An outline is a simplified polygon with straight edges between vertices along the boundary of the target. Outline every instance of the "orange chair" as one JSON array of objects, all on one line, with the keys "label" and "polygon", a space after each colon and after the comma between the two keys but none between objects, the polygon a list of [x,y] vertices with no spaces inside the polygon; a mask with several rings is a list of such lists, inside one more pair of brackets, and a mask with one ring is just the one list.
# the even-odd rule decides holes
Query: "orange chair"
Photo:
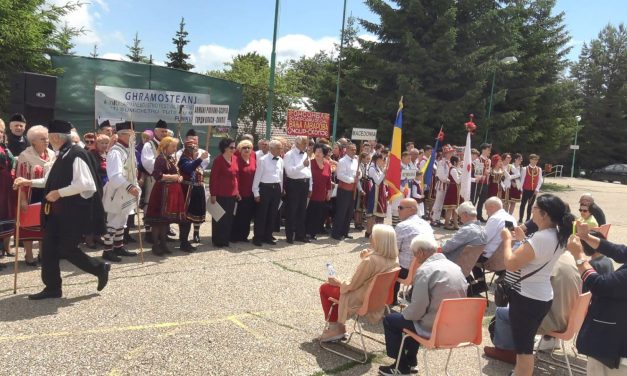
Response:
[{"label": "orange chair", "polygon": [[[442,301],[436,315],[431,334],[429,339],[421,337],[412,331],[404,329],[398,357],[396,361],[396,371],[398,374],[398,366],[405,342],[409,336],[427,350],[449,349],[449,353],[447,359],[445,367],[445,371],[448,376],[448,366],[453,349],[470,346],[476,346],[479,365],[479,375],[481,375],[481,356],[479,346],[482,341],[482,322],[486,306],[484,298],[461,298],[459,299],[446,299]],[[424,351],[424,364],[426,375],[428,376],[429,372],[427,358],[427,351]]]},{"label": "orange chair", "polygon": [[611,224],[605,224],[595,228],[592,228],[592,230],[595,230],[599,232],[604,235],[604,236],[607,240],[608,238],[609,231],[611,227]]},{"label": "orange chair", "polygon": [[[386,307],[391,302],[390,287],[393,292],[394,284],[397,279],[400,268],[398,267],[386,272],[377,274],[372,280],[365,295],[362,305],[353,317],[355,322],[353,330],[344,344],[348,345],[356,332],[359,336],[361,341],[361,346],[360,351],[363,352],[363,359],[359,359],[335,350],[321,342],[320,345],[323,349],[346,358],[363,364],[368,361],[368,354],[364,340],[365,335],[363,333],[360,318],[372,311],[377,311]],[[333,298],[328,298],[333,304],[327,315],[327,324],[334,306],[338,305],[340,300]]]},{"label": "orange chair", "polygon": [[407,296],[409,289],[413,284],[413,280],[415,276],[416,270],[420,267],[421,263],[414,257],[409,267],[408,274],[406,278],[402,279],[398,277],[397,281],[400,285],[399,293],[400,293],[402,297],[399,301],[399,305],[401,310],[408,304]]},{"label": "orange chair", "polygon": [[[588,293],[580,294],[572,308],[569,316],[566,330],[563,332],[553,332],[547,333],[547,335],[558,339],[562,350],[564,354],[565,361],[557,360],[562,364],[557,364],[539,357],[538,360],[560,367],[565,363],[570,376],[573,376],[572,368],[585,373],[586,370],[574,365],[571,368],[571,365],[565,349],[565,341],[569,341],[573,339],[580,329],[587,313],[591,298],[591,292],[586,292]],[[543,337],[543,335],[538,343],[538,349],[542,341]],[[551,358],[554,351],[550,351]]]}]

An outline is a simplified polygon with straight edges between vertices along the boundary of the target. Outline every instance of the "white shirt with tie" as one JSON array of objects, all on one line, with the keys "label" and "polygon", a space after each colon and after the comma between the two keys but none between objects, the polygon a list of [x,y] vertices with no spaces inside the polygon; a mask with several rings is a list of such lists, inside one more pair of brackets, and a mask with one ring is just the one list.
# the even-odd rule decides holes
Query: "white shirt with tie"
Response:
[{"label": "white shirt with tie", "polygon": [[307,159],[308,161],[308,155],[304,151],[300,151],[297,147],[291,147],[293,148],[284,155],[283,162],[286,176],[291,179],[309,179],[309,191],[312,192],[312,186],[311,161],[306,167],[304,164]]},{"label": "white shirt with tie", "polygon": [[259,184],[262,183],[272,184],[277,183],[281,185],[281,192],[283,189],[283,173],[284,167],[282,157],[275,157],[270,153],[268,153],[257,161],[257,166],[253,180],[252,191],[255,198],[260,196],[259,189]]}]

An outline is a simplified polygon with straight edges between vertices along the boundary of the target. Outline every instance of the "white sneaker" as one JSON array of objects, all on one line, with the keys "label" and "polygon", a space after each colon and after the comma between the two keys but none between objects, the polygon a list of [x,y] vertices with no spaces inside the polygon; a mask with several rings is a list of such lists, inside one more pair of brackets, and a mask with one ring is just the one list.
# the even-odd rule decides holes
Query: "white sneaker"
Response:
[{"label": "white sneaker", "polygon": [[[546,337],[542,338],[542,336],[536,336],[534,343],[534,348],[535,348],[539,351],[551,351],[555,349],[558,345],[558,341],[553,337]],[[540,344],[538,348],[538,341],[539,343],[541,338],[542,340]]]}]

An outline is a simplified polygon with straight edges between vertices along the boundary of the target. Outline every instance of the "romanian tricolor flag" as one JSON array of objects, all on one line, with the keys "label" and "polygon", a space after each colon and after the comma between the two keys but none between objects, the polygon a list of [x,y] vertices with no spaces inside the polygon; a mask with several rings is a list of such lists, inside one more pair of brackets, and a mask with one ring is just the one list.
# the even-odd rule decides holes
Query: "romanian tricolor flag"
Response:
[{"label": "romanian tricolor flag", "polygon": [[432,148],[432,153],[428,160],[425,164],[422,169],[423,183],[424,190],[430,190],[430,186],[432,183],[434,166],[438,148],[440,142],[442,142],[444,138],[443,127],[441,127],[437,137],[436,136],[436,140],[433,150]]},{"label": "romanian tricolor flag", "polygon": [[389,162],[386,177],[386,181],[390,194],[389,201],[393,200],[403,193],[400,186],[401,180],[401,165],[402,143],[402,122],[403,100],[402,96],[399,102],[399,108],[397,112],[392,138],[391,147],[391,151],[389,157]]}]

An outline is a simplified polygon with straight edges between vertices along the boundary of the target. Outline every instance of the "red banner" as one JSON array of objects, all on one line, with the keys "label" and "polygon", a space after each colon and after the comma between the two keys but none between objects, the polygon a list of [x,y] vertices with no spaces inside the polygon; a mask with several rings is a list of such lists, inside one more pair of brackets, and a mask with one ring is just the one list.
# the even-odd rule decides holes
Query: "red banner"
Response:
[{"label": "red banner", "polygon": [[295,136],[302,135],[312,137],[329,137],[330,114],[326,113],[312,112],[296,110],[288,110],[287,123],[287,134]]}]

